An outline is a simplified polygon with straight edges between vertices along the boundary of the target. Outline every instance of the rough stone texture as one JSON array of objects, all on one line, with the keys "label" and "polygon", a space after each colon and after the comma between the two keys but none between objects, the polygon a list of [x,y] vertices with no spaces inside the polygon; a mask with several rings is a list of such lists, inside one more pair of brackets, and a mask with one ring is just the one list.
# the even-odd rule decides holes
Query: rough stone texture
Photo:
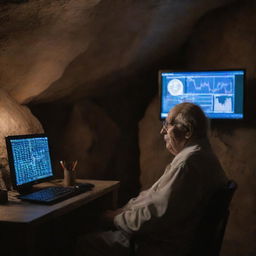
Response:
[{"label": "rough stone texture", "polygon": [[139,128],[139,134],[140,158],[140,167],[141,171],[140,180],[142,189],[147,189],[162,175],[167,164],[170,163],[173,157],[165,148],[165,143],[163,137],[160,133],[162,126],[162,122],[159,121],[159,101],[158,97],[155,97],[149,106],[145,114],[145,117],[141,120]]},{"label": "rough stone texture", "polygon": [[9,168],[7,164],[7,154],[5,140],[5,136],[27,134],[42,133],[44,130],[40,123],[36,118],[31,112],[28,107],[20,105],[17,101],[12,98],[8,93],[1,89],[0,92],[0,177],[0,188],[10,188],[10,182],[8,177],[9,173]]},{"label": "rough stone texture", "polygon": [[5,90],[0,90],[0,148],[0,157],[7,157],[7,154],[5,144],[5,136],[27,134],[40,133],[44,131],[40,123],[36,118],[31,112],[28,107],[21,105],[4,91]]},{"label": "rough stone texture", "polygon": [[[235,180],[238,184],[238,189],[233,199],[231,206],[231,213],[226,231],[225,238],[222,250],[222,255],[228,256],[241,255],[255,255],[256,249],[254,236],[256,220],[255,219],[256,207],[255,203],[256,199],[256,182],[255,178],[256,160],[255,156],[256,152],[255,144],[256,142],[256,129],[252,128],[240,127],[231,132],[222,131],[218,126],[214,126],[210,134],[210,140],[214,150],[219,158],[224,169],[228,177]],[[162,174],[166,165],[170,162],[172,158],[166,151],[163,140],[159,135],[159,131],[161,127],[157,118],[159,105],[157,96],[152,102],[148,108],[143,119],[140,124],[140,150],[141,154],[140,158],[141,172],[140,178],[142,186],[145,189],[151,186]]]},{"label": "rough stone texture", "polygon": [[137,178],[139,171],[136,165],[138,153],[136,149],[136,138],[133,133],[137,135],[137,131],[131,132],[132,128],[125,134],[121,132],[122,127],[115,121],[111,117],[104,108],[89,100],[84,100],[71,105],[61,105],[55,104],[36,106],[31,106],[35,115],[40,116],[43,125],[48,134],[51,147],[54,170],[56,170],[57,177],[63,177],[63,173],[59,163],[60,160],[78,160],[77,169],[77,178],[106,179],[119,180],[121,184],[119,198],[119,204],[123,205],[129,198],[137,193],[139,186]]},{"label": "rough stone texture", "polygon": [[0,6],[0,87],[5,89],[20,102],[30,102],[35,96],[37,101],[47,101],[59,99],[65,96],[70,99],[72,94],[76,97],[95,95],[107,86],[110,80],[118,81],[118,74],[130,72],[144,67],[164,56],[170,51],[174,52],[187,37],[196,21],[209,10],[233,1],[229,0],[204,0],[190,1],[186,0],[136,1],[132,0],[120,1],[106,0],[102,1],[98,0],[85,1],[81,0],[63,0],[59,1],[43,0],[31,0],[20,4],[7,4]]},{"label": "rough stone texture", "polygon": [[223,245],[223,255],[247,255],[254,255],[256,251],[255,241],[254,237],[256,225],[256,219],[255,215],[256,211],[256,195],[255,197],[256,189],[255,171],[256,163],[255,155],[256,153],[255,145],[256,141],[256,128],[237,128],[233,134],[220,135],[218,131],[214,131],[211,138],[212,144],[228,176],[233,179],[238,183],[238,189],[236,192],[231,205],[231,212],[228,225],[226,230],[225,239]]},{"label": "rough stone texture", "polygon": [[120,131],[117,125],[106,115],[104,110],[95,104],[84,101],[85,102],[80,102],[74,105],[67,125],[63,130],[63,137],[59,144],[61,153],[64,159],[74,160],[78,160],[78,167],[77,165],[78,176],[82,178],[92,178],[99,179],[102,177],[108,177],[110,173],[106,173],[107,167],[111,160],[113,153],[116,149],[116,144],[118,140]]},{"label": "rough stone texture", "polygon": [[255,235],[256,225],[256,183],[255,176],[256,162],[255,158],[256,150],[255,146],[256,138],[255,107],[255,93],[256,37],[256,16],[255,18],[256,5],[256,1],[247,1],[243,3],[235,5],[231,8],[220,10],[203,19],[199,24],[198,28],[195,30],[187,49],[188,68],[246,68],[247,72],[245,106],[248,121],[240,123],[234,122],[228,122],[223,126],[216,125],[216,131],[214,139],[212,141],[217,153],[219,156],[227,174],[237,182],[239,187],[232,204],[230,220],[225,238],[223,249],[223,255],[256,255]]},{"label": "rough stone texture", "polygon": [[[152,92],[152,87],[157,87],[157,79],[150,76],[162,67],[174,68],[179,67],[200,68],[246,68],[248,91],[246,108],[251,117],[255,119],[256,102],[254,96],[256,92],[255,81],[255,1],[205,0],[150,0],[146,1],[90,0],[31,0],[18,4],[19,0],[6,0],[0,6],[0,87],[8,91],[17,102],[3,92],[0,95],[0,124],[2,135],[0,147],[0,157],[5,154],[3,135],[41,132],[43,128],[26,107],[17,103],[31,103],[30,107],[35,115],[41,122],[52,143],[51,147],[54,155],[54,165],[61,176],[58,160],[66,158],[79,158],[78,172],[80,177],[120,179],[122,184],[120,196],[122,203],[138,190],[139,162],[141,170],[140,180],[143,189],[149,187],[162,173],[165,166],[171,159],[159,134],[161,125],[158,119],[158,103],[156,98],[152,102],[138,128],[138,123],[143,114],[145,106]],[[233,123],[215,127],[211,140],[228,175],[238,182],[239,188],[232,204],[232,211],[223,250],[223,256],[251,256],[256,254],[254,241],[255,233],[255,160],[255,125],[251,123],[237,125]],[[237,3],[215,11],[210,10],[233,2]],[[142,71],[153,79],[141,79]],[[185,47],[181,48],[191,34],[191,39]],[[129,82],[125,81],[130,76]]]}]

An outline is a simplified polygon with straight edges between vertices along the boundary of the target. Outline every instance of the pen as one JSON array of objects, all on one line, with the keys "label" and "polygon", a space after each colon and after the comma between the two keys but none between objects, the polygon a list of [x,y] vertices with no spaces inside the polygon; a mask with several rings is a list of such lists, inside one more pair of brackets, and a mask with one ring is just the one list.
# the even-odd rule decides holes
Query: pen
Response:
[{"label": "pen", "polygon": [[76,160],[73,165],[72,170],[73,171],[75,171],[76,166],[78,161]]}]

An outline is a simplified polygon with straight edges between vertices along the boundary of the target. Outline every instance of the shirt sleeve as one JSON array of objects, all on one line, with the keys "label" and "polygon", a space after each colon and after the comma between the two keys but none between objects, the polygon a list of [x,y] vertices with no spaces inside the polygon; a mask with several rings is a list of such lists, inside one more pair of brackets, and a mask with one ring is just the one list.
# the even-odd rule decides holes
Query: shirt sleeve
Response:
[{"label": "shirt sleeve", "polygon": [[[178,207],[179,203],[180,204],[179,200],[183,200],[183,198],[187,196],[186,194],[193,192],[185,186],[189,186],[191,189],[191,184],[189,184],[188,170],[187,166],[179,165],[178,167],[172,168],[161,177],[157,186],[154,186],[154,189],[149,189],[143,196],[139,196],[140,200],[134,200],[129,202],[129,207],[124,207],[125,210],[114,218],[114,223],[117,228],[125,231],[129,233],[140,231],[145,231],[158,224],[159,219],[165,215],[168,210],[169,213],[171,207],[172,208]],[[171,215],[174,217],[174,214]]]},{"label": "shirt sleeve", "polygon": [[199,189],[195,185],[196,177],[191,178],[193,170],[186,165],[180,163],[180,165],[170,169],[169,171],[164,173],[163,177],[160,178],[158,186],[155,186],[155,189],[149,189],[139,200],[135,200],[129,203],[129,207],[125,207],[123,212],[114,218],[114,223],[116,227],[128,233],[141,232],[157,228],[160,228],[160,225],[166,225],[166,220],[170,219],[175,222],[177,219],[182,218],[183,212],[187,213],[190,209],[194,207],[199,198],[197,191]]},{"label": "shirt sleeve", "polygon": [[153,198],[155,196],[151,195],[150,195],[146,198],[144,198],[144,201],[137,202],[135,205],[131,206],[123,212],[115,217],[114,219],[114,223],[116,227],[127,232],[128,233],[139,231],[146,222],[150,222],[153,220],[154,216],[161,216],[160,207],[158,206]]},{"label": "shirt sleeve", "polygon": [[[123,208],[125,210],[127,210],[135,206],[136,205],[140,204],[146,201],[150,196],[152,192],[152,191],[156,191],[159,185],[163,179],[165,179],[164,175],[162,175],[149,189],[141,191],[138,196],[131,199],[128,202]],[[168,164],[164,172],[164,174],[171,168],[171,164]]]}]

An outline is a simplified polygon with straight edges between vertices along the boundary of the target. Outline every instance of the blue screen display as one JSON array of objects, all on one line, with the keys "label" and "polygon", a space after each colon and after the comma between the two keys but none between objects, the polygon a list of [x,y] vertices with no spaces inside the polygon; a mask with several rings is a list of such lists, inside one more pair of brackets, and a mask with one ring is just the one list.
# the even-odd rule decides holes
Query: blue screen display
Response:
[{"label": "blue screen display", "polygon": [[38,138],[33,138],[11,139],[10,141],[11,149],[13,160],[14,169],[16,178],[16,184],[19,185],[25,184],[30,182],[49,177],[53,176],[50,156],[49,152],[48,137],[36,137]]},{"label": "blue screen display", "polygon": [[162,119],[166,118],[169,110],[177,104],[184,102],[191,102],[200,106],[208,117],[212,119],[243,119],[244,80],[245,70],[226,70],[224,71],[197,71],[183,72],[161,71],[159,72],[160,78],[160,118]]}]

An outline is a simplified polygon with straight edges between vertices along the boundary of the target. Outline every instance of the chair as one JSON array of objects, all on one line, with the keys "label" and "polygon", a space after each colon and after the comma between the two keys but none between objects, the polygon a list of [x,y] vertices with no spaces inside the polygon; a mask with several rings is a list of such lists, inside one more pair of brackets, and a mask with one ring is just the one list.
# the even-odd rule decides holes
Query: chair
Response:
[{"label": "chair", "polygon": [[210,200],[206,208],[206,210],[199,224],[196,234],[195,239],[192,250],[188,256],[219,256],[220,254],[222,244],[226,226],[228,221],[229,215],[229,206],[233,196],[237,188],[237,185],[234,181],[230,180],[225,188],[217,192]]},{"label": "chair", "polygon": [[[190,251],[187,256],[219,256],[226,227],[229,216],[229,206],[233,196],[237,188],[237,184],[231,180],[227,182],[227,186],[219,191],[213,195],[206,207],[206,209],[196,230],[192,247]],[[130,256],[136,256],[136,238],[137,237],[133,236],[130,242]]]}]

